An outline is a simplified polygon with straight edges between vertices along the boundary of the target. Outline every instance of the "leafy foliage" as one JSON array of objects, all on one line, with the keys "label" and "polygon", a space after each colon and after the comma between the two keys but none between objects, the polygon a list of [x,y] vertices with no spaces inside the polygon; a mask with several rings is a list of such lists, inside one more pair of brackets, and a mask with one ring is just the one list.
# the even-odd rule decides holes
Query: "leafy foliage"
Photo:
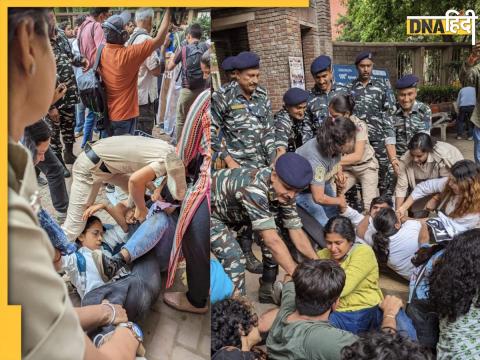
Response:
[{"label": "leafy foliage", "polygon": [[444,16],[446,11],[450,9],[463,10],[473,9],[477,15],[480,10],[480,0],[376,0],[342,0],[347,9],[347,14],[340,17],[337,24],[341,27],[342,31],[338,40],[343,41],[379,42],[402,41],[469,41],[469,37],[458,36],[416,36],[408,37],[406,34],[406,22],[407,16],[424,16],[428,15]]}]

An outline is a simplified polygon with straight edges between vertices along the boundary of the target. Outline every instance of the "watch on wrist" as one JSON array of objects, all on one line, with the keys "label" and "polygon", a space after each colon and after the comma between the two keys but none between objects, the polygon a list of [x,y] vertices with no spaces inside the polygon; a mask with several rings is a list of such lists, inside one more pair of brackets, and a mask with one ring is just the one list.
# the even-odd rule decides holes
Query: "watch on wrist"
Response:
[{"label": "watch on wrist", "polygon": [[135,337],[140,343],[143,343],[144,337],[143,333],[141,329],[136,323],[132,322],[126,322],[118,324],[119,327],[124,327],[130,329],[132,333]]}]

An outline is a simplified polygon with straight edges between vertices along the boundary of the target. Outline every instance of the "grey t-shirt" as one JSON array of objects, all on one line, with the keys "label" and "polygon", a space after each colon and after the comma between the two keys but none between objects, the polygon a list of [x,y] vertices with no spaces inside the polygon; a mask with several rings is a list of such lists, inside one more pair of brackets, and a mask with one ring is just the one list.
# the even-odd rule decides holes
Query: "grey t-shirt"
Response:
[{"label": "grey t-shirt", "polygon": [[324,186],[328,182],[335,176],[339,169],[339,165],[341,157],[340,154],[332,158],[327,157],[320,153],[317,142],[316,138],[313,138],[296,150],[296,154],[297,153],[302,156],[308,160],[312,167],[313,173],[313,178],[311,182],[312,185],[319,185]]},{"label": "grey t-shirt", "polygon": [[266,342],[269,358],[275,360],[291,360],[295,359],[316,360],[340,360],[340,353],[343,347],[350,345],[357,340],[357,337],[351,333],[335,328],[326,321],[303,321],[287,322],[287,317],[295,311],[295,291],[293,282],[287,282],[283,289],[281,307],[273,324]]}]

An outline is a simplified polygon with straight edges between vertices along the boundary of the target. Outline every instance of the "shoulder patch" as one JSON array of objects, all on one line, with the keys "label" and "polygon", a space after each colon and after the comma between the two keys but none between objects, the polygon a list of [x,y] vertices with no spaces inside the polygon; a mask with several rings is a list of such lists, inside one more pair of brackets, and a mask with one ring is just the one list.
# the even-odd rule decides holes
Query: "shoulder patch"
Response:
[{"label": "shoulder patch", "polygon": [[244,104],[233,104],[229,107],[233,110],[245,109],[246,107],[246,105]]},{"label": "shoulder patch", "polygon": [[315,170],[315,172],[314,179],[317,181],[324,181],[326,173],[326,169],[322,166],[317,166]]}]

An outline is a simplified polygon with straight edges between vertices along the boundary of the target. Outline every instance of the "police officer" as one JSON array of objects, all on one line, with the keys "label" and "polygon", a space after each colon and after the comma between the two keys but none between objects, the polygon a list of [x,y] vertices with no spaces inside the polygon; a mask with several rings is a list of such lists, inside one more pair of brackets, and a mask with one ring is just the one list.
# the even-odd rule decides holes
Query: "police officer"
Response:
[{"label": "police officer", "polygon": [[211,241],[211,250],[222,264],[226,272],[232,280],[236,288],[245,294],[245,259],[234,232],[239,225],[251,224],[253,231],[260,235],[262,244],[271,251],[274,259],[263,256],[263,273],[260,283],[259,302],[272,302],[272,287],[279,267],[271,260],[276,261],[288,274],[292,274],[296,266],[278,229],[285,229],[288,236],[302,254],[311,259],[317,258],[308,238],[302,229],[302,223],[296,210],[295,199],[296,194],[309,185],[313,175],[312,168],[306,159],[295,153],[287,153],[279,157],[275,164],[275,168],[269,167],[258,169],[223,169],[215,172],[212,178]]},{"label": "police officer", "polygon": [[414,135],[419,132],[430,134],[431,124],[431,110],[428,105],[416,100],[418,77],[410,74],[404,76],[398,80],[396,84],[397,94],[397,103],[393,118],[393,126],[387,128],[387,137],[385,142],[388,156],[395,172],[398,176],[399,164],[400,166],[399,158],[407,152],[407,147],[409,142]]},{"label": "police officer", "polygon": [[303,142],[307,141],[315,135],[320,123],[324,121],[328,116],[328,105],[333,96],[339,93],[345,93],[346,89],[339,85],[333,83],[333,76],[330,57],[325,55],[321,55],[314,60],[311,65],[311,73],[314,79],[315,83],[314,87],[310,90],[310,94],[307,105],[306,114],[307,123],[310,128],[311,136]]},{"label": "police officer", "polygon": [[222,70],[225,72],[226,77],[227,81],[223,86],[227,85],[228,84],[236,79],[236,76],[234,70],[235,70],[234,66],[235,58],[234,56],[228,56],[228,57],[224,59],[221,65]]},{"label": "police officer", "polygon": [[311,133],[311,129],[305,125],[305,112],[309,95],[307,91],[299,88],[291,88],[286,91],[283,97],[284,107],[274,115],[277,156],[281,155],[288,151],[293,152],[304,143],[303,142],[313,137]]},{"label": "police officer", "polygon": [[[235,57],[234,65],[237,81],[232,83],[222,91],[213,92],[211,109],[212,117],[212,132],[211,143],[214,159],[218,156],[225,161],[228,168],[244,167],[257,168],[270,165],[275,157],[275,136],[271,104],[266,91],[258,85],[260,72],[259,68],[260,60],[258,56],[251,52],[242,52]],[[222,149],[222,140],[224,140],[225,145]]]},{"label": "police officer", "polygon": [[348,85],[348,90],[354,98],[355,102],[354,115],[367,123],[368,129],[368,137],[371,144],[375,151],[376,156],[379,163],[379,189],[381,194],[385,194],[391,196],[393,192],[393,170],[391,169],[385,148],[385,128],[391,126],[393,120],[391,115],[394,105],[394,100],[392,91],[389,85],[384,81],[372,78],[373,65],[372,54],[367,51],[363,51],[355,58],[355,63],[359,76]]}]

